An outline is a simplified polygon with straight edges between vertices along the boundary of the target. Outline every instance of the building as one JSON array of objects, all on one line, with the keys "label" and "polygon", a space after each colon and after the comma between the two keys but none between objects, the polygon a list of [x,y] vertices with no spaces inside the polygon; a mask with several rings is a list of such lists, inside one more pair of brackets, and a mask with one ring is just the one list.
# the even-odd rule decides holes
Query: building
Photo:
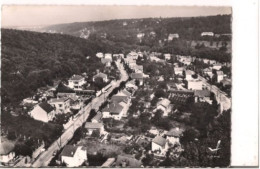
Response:
[{"label": "building", "polygon": [[102,114],[99,110],[97,113],[91,120],[92,123],[100,123],[102,118]]},{"label": "building", "polygon": [[169,148],[167,140],[161,136],[159,136],[157,135],[152,141],[152,146],[151,148],[154,153],[155,151],[155,154],[161,155],[165,156],[168,149]]},{"label": "building", "polygon": [[76,90],[82,90],[82,87],[85,83],[85,78],[79,75],[73,75],[69,80],[69,84],[68,86],[73,89]]},{"label": "building", "polygon": [[218,71],[216,72],[217,76],[217,82],[219,83],[224,79],[224,75],[223,71]]},{"label": "building", "polygon": [[43,102],[39,104],[34,107],[32,111],[29,112],[29,115],[36,120],[43,121],[43,122],[47,122],[53,120],[54,116],[55,118],[55,112],[56,114],[54,107],[53,107],[49,104],[45,102]]},{"label": "building", "polygon": [[60,98],[64,97],[68,98],[67,97],[71,98],[72,97],[76,97],[76,94],[74,90],[66,86],[62,83],[60,82],[56,89],[57,97]]},{"label": "building", "polygon": [[110,59],[112,62],[112,54],[108,53],[106,53],[104,57],[106,59]]},{"label": "building", "polygon": [[14,150],[15,146],[14,144],[10,142],[4,141],[5,142],[1,142],[0,147],[0,160],[1,164],[6,164],[13,160],[15,158],[15,154]]},{"label": "building", "polygon": [[185,78],[187,81],[192,80],[193,80],[192,74],[193,76],[194,72],[189,70],[186,70],[185,73]]},{"label": "building", "polygon": [[188,89],[191,90],[202,90],[202,81],[200,80],[189,80],[188,83]]},{"label": "building", "polygon": [[168,37],[168,41],[172,41],[174,39],[178,39],[179,38],[179,34],[175,33],[176,34],[169,34]]},{"label": "building", "polygon": [[106,106],[108,107],[105,107],[102,111],[103,118],[114,118],[116,120],[121,120],[121,119],[123,115],[123,106],[119,105],[121,104],[115,103],[111,103]]},{"label": "building", "polygon": [[142,163],[130,155],[118,155],[117,158],[116,162],[115,167],[120,168],[118,167],[136,168],[140,168],[142,164]]},{"label": "building", "polygon": [[222,65],[220,64],[214,64],[212,68],[216,70],[220,70],[222,67]]},{"label": "building", "polygon": [[106,74],[100,72],[98,73],[94,76],[93,77],[93,81],[94,83],[97,78],[101,78],[103,81],[104,82],[108,82],[108,78]]},{"label": "building", "polygon": [[101,58],[101,62],[103,65],[104,63],[106,67],[110,67],[111,65],[112,60],[107,58]]},{"label": "building", "polygon": [[104,56],[103,53],[100,52],[96,54],[96,57],[101,58],[105,57]]},{"label": "building", "polygon": [[142,38],[146,35],[143,33],[138,33],[137,36],[137,38]]},{"label": "building", "polygon": [[128,81],[126,84],[126,88],[128,89],[132,89],[137,90],[138,88],[135,83],[135,80],[130,80],[132,81]]},{"label": "building", "polygon": [[138,55],[139,57],[138,53],[131,51],[127,56],[127,58],[130,58],[134,60],[138,59]]},{"label": "building", "polygon": [[55,98],[51,99],[48,103],[56,109],[54,110],[58,113],[66,113],[70,112],[70,102],[71,102],[70,98],[65,98],[65,97],[63,98]]},{"label": "building", "polygon": [[86,134],[90,135],[94,132],[92,131],[99,131],[99,132],[101,136],[104,132],[104,128],[103,123],[98,123],[86,122],[85,125],[86,130],[87,128],[87,133]]},{"label": "building", "polygon": [[201,36],[214,36],[214,33],[212,32],[203,32],[202,31]]},{"label": "building", "polygon": [[171,103],[170,100],[169,100],[165,98],[161,99],[157,104],[157,106],[155,110],[162,110],[163,112],[163,116],[168,116],[168,114],[171,110],[172,106],[169,104]]},{"label": "building", "polygon": [[195,102],[207,102],[211,104],[212,100],[211,102],[210,97],[211,94],[209,90],[195,90],[194,94]]},{"label": "building", "polygon": [[143,85],[143,73],[132,73],[131,76],[131,78],[137,81],[139,81],[139,85]]},{"label": "building", "polygon": [[183,75],[184,68],[182,67],[175,67],[174,69],[175,75]]},{"label": "building", "polygon": [[86,160],[87,162],[87,151],[86,147],[81,146],[67,145],[63,148],[63,149],[61,153],[61,162],[66,164],[67,167],[78,167],[82,165]]},{"label": "building", "polygon": [[165,134],[166,136],[166,140],[168,140],[170,144],[171,143],[172,145],[176,145],[174,144],[179,143],[179,139],[183,134],[183,130],[182,130],[177,127],[173,129],[172,129]]},{"label": "building", "polygon": [[206,67],[203,71],[204,74],[210,76],[208,77],[212,78],[214,74],[213,73],[211,69],[207,68]]},{"label": "building", "polygon": [[171,59],[171,55],[169,54],[164,54],[165,61],[166,60],[170,60]]}]

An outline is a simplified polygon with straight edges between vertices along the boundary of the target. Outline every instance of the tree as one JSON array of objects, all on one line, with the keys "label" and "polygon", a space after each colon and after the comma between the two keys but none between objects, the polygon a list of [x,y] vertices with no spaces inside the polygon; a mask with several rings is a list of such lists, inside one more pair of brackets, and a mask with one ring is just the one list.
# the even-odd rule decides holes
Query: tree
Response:
[{"label": "tree", "polygon": [[90,122],[92,119],[97,113],[96,113],[95,109],[91,109],[91,110],[88,117],[87,121]]},{"label": "tree", "polygon": [[154,95],[156,96],[154,97],[161,98],[161,97],[164,98],[166,97],[166,94],[163,89],[158,89],[156,90]]},{"label": "tree", "polygon": [[31,147],[24,144],[16,144],[14,150],[14,151],[16,155],[29,156],[31,157],[32,155],[32,148]]}]

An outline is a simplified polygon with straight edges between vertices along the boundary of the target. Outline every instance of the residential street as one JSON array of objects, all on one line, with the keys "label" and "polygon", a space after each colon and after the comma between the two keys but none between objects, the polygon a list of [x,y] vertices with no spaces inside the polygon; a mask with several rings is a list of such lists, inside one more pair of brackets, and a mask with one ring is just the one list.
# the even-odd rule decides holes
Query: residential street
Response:
[{"label": "residential street", "polygon": [[78,128],[86,121],[89,115],[90,110],[93,109],[98,109],[100,105],[104,102],[111,91],[115,88],[119,86],[122,81],[126,81],[128,78],[128,76],[122,64],[117,61],[116,64],[121,74],[121,79],[117,81],[112,81],[111,83],[112,87],[105,93],[104,93],[98,97],[94,98],[91,103],[90,103],[78,112],[81,114],[68,129],[66,129],[59,139],[54,142],[46,151],[41,154],[38,158],[32,165],[32,167],[46,167],[52,158],[53,157],[53,153],[61,148],[66,145],[71,138],[72,138],[75,131]]}]

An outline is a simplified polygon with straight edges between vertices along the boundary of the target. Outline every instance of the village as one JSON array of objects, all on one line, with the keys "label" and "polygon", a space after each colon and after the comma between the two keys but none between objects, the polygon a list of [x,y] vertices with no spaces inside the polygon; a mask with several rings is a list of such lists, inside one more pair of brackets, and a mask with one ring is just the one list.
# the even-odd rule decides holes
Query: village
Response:
[{"label": "village", "polygon": [[[128,167],[135,168],[149,166],[161,166],[168,158],[177,159],[184,150],[180,140],[184,138],[186,132],[194,128],[191,121],[199,119],[192,114],[195,108],[202,107],[210,111],[213,106],[217,114],[206,112],[202,115],[213,117],[220,115],[231,108],[231,64],[217,62],[216,60],[204,59],[193,56],[174,55],[169,53],[138,51],[134,50],[127,54],[98,53],[94,56],[88,57],[97,57],[103,65],[104,69],[98,70],[93,74],[82,73],[74,75],[68,79],[57,81],[54,85],[40,89],[35,95],[22,101],[23,112],[33,119],[46,123],[59,124],[63,126],[62,133],[58,135],[54,142],[48,144],[41,140],[37,140],[31,143],[34,148],[31,155],[14,154],[15,144],[7,140],[8,131],[1,131],[3,144],[1,144],[1,162],[6,166],[24,167],[57,166],[77,167],[84,166],[113,167]],[[171,41],[180,36],[176,33],[170,34],[167,41]],[[203,32],[200,36],[214,36],[213,32]],[[22,141],[31,140],[25,136],[18,136]],[[139,33],[136,38],[142,39],[145,34]],[[12,116],[16,116],[16,111],[11,111]],[[203,125],[197,122],[198,128]]]}]

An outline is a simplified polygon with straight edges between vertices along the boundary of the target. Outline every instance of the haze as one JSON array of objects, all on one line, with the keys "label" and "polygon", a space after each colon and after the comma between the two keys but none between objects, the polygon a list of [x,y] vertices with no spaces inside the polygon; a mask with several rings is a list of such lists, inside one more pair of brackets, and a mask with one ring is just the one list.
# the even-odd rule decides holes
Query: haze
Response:
[{"label": "haze", "polygon": [[161,6],[89,6],[57,6],[33,6],[29,5],[25,6],[11,5],[13,6],[2,6],[2,27],[27,26],[37,26],[64,23],[78,22],[95,21],[118,19],[142,18],[155,17],[178,17],[205,16],[223,14],[231,14],[231,7],[191,7]]}]

